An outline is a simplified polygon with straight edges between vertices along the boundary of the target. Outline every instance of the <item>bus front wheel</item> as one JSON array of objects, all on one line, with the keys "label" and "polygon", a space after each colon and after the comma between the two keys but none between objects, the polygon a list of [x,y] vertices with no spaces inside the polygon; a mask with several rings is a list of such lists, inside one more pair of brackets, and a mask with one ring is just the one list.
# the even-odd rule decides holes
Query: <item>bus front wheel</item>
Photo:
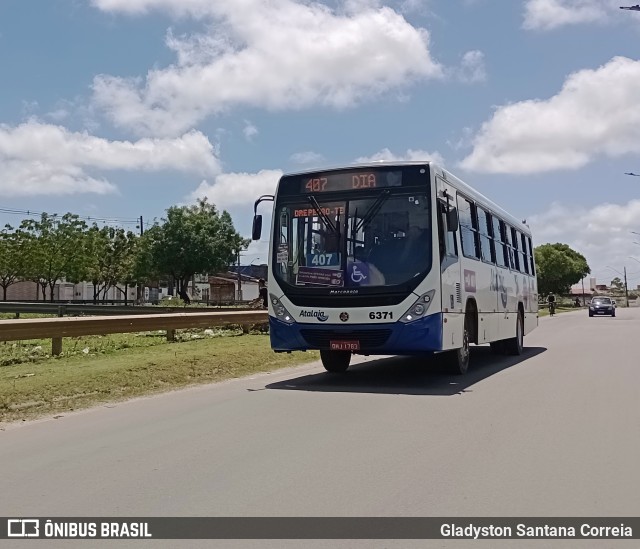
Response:
[{"label": "bus front wheel", "polygon": [[524,333],[523,324],[524,320],[521,312],[519,312],[516,319],[516,333],[515,337],[505,340],[505,349],[507,354],[517,356],[522,354],[523,350],[523,337]]},{"label": "bus front wheel", "polygon": [[339,351],[321,350],[320,352],[322,364],[328,372],[337,373],[345,372],[349,366],[351,357],[351,353],[347,351]]},{"label": "bus front wheel", "polygon": [[452,351],[448,351],[447,356],[448,368],[451,373],[457,375],[464,375],[468,370],[470,358],[470,319],[469,314],[465,315],[463,337],[462,347]]}]

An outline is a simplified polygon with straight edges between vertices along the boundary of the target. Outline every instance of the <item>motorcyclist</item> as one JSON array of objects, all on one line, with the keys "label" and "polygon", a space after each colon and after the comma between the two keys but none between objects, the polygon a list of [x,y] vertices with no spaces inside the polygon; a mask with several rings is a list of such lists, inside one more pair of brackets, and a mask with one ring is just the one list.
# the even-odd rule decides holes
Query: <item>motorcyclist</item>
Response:
[{"label": "motorcyclist", "polygon": [[550,291],[547,297],[547,301],[549,308],[549,314],[552,316],[555,312],[556,299],[554,294]]}]

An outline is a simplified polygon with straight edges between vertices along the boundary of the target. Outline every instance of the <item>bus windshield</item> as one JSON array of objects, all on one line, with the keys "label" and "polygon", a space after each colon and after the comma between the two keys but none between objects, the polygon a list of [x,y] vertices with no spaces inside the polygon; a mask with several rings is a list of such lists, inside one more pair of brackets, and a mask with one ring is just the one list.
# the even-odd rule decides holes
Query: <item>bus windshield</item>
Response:
[{"label": "bus windshield", "polygon": [[360,198],[351,193],[344,193],[337,200],[335,195],[328,199],[320,193],[301,196],[276,208],[274,252],[275,275],[283,282],[298,287],[345,287],[349,288],[394,286],[410,282],[429,271],[432,261],[432,249],[431,217],[427,193],[400,193],[387,189],[379,193]]}]

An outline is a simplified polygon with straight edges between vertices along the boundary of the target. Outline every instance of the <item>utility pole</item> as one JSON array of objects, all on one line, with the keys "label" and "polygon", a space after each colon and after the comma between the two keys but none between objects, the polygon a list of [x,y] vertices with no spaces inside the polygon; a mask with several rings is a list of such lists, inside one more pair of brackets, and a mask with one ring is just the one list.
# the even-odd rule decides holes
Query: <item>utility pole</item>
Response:
[{"label": "utility pole", "polygon": [[237,298],[238,301],[242,301],[243,295],[242,297],[241,279],[240,258],[240,251],[238,248],[237,255],[237,263],[238,267],[237,278],[238,283]]},{"label": "utility pole", "polygon": [[[144,299],[144,285],[140,282],[137,287],[137,302],[139,305],[143,303]],[[142,214],[139,218],[139,224],[140,236],[142,237],[144,233],[143,217]]]},{"label": "utility pole", "polygon": [[626,267],[625,265],[624,270],[624,277],[625,289],[626,305],[627,309],[629,307],[628,288],[627,284]]},{"label": "utility pole", "polygon": [[584,285],[584,278],[583,276],[582,283],[582,292],[583,302],[583,306],[586,306],[585,296]]}]

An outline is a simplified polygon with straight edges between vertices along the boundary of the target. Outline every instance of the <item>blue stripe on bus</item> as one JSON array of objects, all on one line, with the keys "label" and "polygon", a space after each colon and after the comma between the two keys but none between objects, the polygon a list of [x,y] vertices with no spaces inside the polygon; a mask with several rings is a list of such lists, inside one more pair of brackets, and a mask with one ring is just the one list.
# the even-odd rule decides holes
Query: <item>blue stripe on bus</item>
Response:
[{"label": "blue stripe on bus", "polygon": [[332,332],[330,340],[350,340],[359,339],[349,334],[357,331],[363,333],[366,340],[366,333],[378,332],[385,330],[390,331],[390,335],[384,344],[372,347],[365,346],[361,343],[360,353],[372,355],[381,354],[411,354],[437,351],[442,349],[442,313],[437,313],[409,323],[352,324],[348,325],[326,324],[319,325],[298,323],[288,324],[280,321],[273,317],[269,317],[271,348],[276,351],[286,351],[322,349],[328,349],[328,346],[311,346],[303,336],[300,330],[304,330],[309,338],[309,334],[321,337],[326,336],[327,332]]}]

